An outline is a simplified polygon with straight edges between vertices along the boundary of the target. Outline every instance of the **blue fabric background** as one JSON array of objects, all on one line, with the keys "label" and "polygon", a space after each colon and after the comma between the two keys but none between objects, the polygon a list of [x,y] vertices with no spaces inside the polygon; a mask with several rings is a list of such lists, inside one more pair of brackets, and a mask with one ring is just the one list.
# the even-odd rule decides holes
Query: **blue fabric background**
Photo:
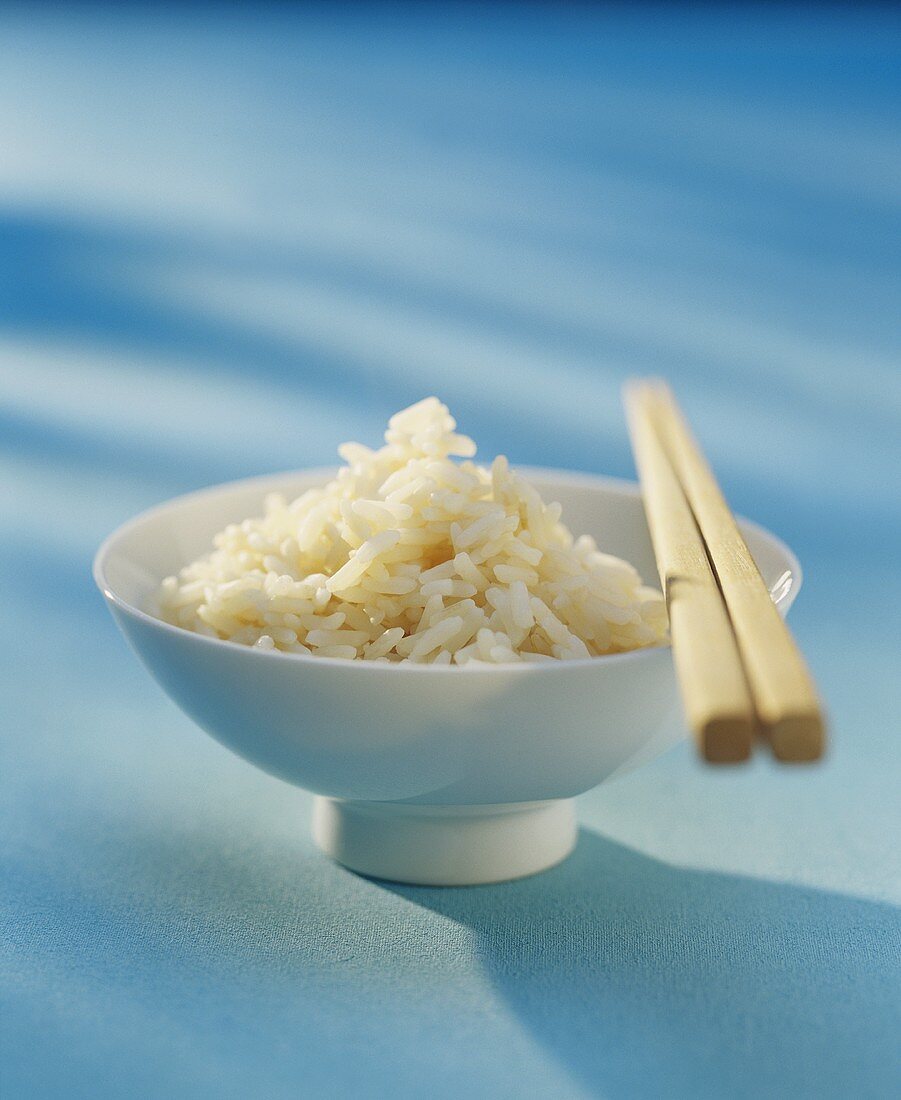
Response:
[{"label": "blue fabric background", "polygon": [[[5,1097],[887,1097],[899,1094],[899,963],[899,426],[899,17],[889,9],[610,8],[81,8],[4,6],[0,19],[0,434],[3,786],[2,1090]],[[102,536],[138,510],[185,490],[247,474],[330,462],[340,440],[377,441],[387,414],[435,391],[489,456],[632,476],[617,387],[629,373],[651,371],[672,379],[737,509],[776,529],[800,554],[807,581],[791,620],[824,689],[835,724],[831,756],[817,768],[705,770],[687,746],[580,799],[582,838],[569,862],[531,881],[469,890],[414,889],[361,880],[317,855],[308,836],[309,798],[227,755],[164,699],[119,639],[90,580],[90,559]]]}]

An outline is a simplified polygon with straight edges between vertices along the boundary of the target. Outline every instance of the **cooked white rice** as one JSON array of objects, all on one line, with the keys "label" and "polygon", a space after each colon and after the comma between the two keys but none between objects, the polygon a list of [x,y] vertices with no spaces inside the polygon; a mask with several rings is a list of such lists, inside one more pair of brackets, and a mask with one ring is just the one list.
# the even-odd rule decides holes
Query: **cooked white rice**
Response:
[{"label": "cooked white rice", "polygon": [[539,661],[597,656],[662,643],[667,629],[662,594],[644,585],[633,566],[601,552],[589,535],[574,539],[562,522],[559,503],[544,504],[537,492],[498,456],[489,470],[470,461],[477,451],[472,440],[455,432],[456,424],[445,406],[433,396],[391,417],[381,450],[350,442],[338,448],[345,465],[333,481],[290,502],[275,493],[265,500],[265,516],[231,525],[213,539],[213,551],[162,582],[156,610],[168,622],[202,634],[266,650],[368,661],[452,664]]}]

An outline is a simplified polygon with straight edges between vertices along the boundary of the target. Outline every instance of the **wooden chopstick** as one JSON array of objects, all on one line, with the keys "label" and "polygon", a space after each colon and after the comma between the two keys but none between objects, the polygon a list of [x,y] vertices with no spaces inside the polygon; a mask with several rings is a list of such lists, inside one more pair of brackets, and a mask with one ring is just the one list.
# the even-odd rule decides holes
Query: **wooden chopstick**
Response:
[{"label": "wooden chopstick", "polygon": [[657,435],[653,414],[653,392],[645,385],[627,386],[624,396],[634,454],[642,486],[645,509],[669,616],[673,654],[685,712],[703,757],[713,763],[732,763],[746,760],[751,754],[755,728],[755,711],[732,626],[691,509]]},{"label": "wooden chopstick", "polygon": [[650,411],[656,432],[689,503],[709,554],[732,624],[761,729],[777,759],[788,762],[813,761],[823,754],[825,738],[825,722],[816,689],[803,657],[775,605],[707,461],[694,438],[668,386],[657,381],[650,386],[643,406]]}]

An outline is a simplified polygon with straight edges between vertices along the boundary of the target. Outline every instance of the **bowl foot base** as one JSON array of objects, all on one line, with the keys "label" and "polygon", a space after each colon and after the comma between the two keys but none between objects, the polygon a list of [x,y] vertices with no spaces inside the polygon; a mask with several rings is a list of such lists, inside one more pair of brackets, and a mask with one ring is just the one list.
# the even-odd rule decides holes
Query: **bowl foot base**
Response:
[{"label": "bowl foot base", "polygon": [[433,806],[340,800],[317,796],[314,802],[313,839],[325,853],[352,870],[365,875],[405,883],[440,886],[472,885],[498,882],[534,874],[557,864],[573,850],[577,831],[573,799],[480,806]]}]

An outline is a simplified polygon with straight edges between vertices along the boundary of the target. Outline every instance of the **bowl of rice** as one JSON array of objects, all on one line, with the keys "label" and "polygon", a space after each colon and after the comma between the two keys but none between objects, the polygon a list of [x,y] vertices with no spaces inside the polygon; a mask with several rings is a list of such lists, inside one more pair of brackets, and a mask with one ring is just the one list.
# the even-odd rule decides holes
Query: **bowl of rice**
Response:
[{"label": "bowl of rice", "polygon": [[[94,575],[117,623],[142,661],[175,702],[216,740],[275,776],[315,792],[313,834],[322,850],[360,873],[399,881],[449,885],[500,881],[537,872],[565,858],[576,840],[575,796],[650,759],[683,738],[666,619],[638,486],[598,476],[540,469],[511,470],[503,456],[484,466],[444,405],[432,397],[391,417],[382,448],[343,444],[341,468],[300,471],[225,484],[170,500],[123,525],[100,546]],[[800,585],[800,568],[788,548],[761,527],[743,521],[742,531],[781,612],[787,611]]]}]

